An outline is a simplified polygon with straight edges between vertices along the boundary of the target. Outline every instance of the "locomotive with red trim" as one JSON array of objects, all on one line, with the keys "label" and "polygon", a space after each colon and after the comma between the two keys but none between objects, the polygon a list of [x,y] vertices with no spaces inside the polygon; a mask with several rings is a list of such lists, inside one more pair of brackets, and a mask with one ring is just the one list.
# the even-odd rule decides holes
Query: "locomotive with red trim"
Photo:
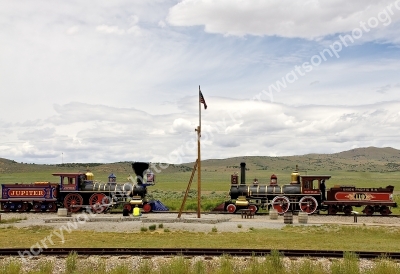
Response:
[{"label": "locomotive with red trim", "polygon": [[2,210],[7,211],[17,211],[21,212],[30,210],[46,212],[54,212],[61,207],[66,208],[71,212],[77,212],[85,208],[90,207],[91,211],[97,213],[102,213],[117,205],[123,204],[124,209],[131,212],[133,207],[137,205],[142,208],[144,212],[157,211],[164,211],[169,210],[160,201],[147,199],[147,186],[151,186],[155,184],[155,175],[149,169],[150,164],[142,162],[133,162],[132,167],[136,175],[135,179],[131,176],[131,181],[123,184],[116,182],[116,177],[113,173],[108,177],[108,182],[104,183],[94,181],[94,175],[89,171],[85,173],[53,173],[52,175],[60,177],[59,183],[41,182],[36,182],[32,184],[6,184],[2,185],[2,198],[0,201]]},{"label": "locomotive with red trim", "polygon": [[261,208],[273,208],[277,210],[279,214],[283,214],[288,211],[301,211],[310,214],[317,213],[328,210],[328,213],[333,215],[339,212],[349,215],[353,212],[353,207],[363,207],[362,211],[367,215],[371,215],[377,212],[383,215],[388,215],[392,213],[390,207],[397,207],[397,203],[393,201],[393,186],[388,186],[384,188],[359,188],[352,186],[336,185],[326,191],[325,182],[332,177],[329,175],[300,175],[298,168],[291,174],[291,183],[279,186],[276,175],[272,175],[269,184],[260,184],[256,178],[252,184],[246,184],[245,175],[246,172],[245,163],[240,163],[241,171],[240,184],[238,174],[231,175],[230,200],[224,203],[224,208],[227,212],[234,213],[241,209],[249,209],[255,213]]}]

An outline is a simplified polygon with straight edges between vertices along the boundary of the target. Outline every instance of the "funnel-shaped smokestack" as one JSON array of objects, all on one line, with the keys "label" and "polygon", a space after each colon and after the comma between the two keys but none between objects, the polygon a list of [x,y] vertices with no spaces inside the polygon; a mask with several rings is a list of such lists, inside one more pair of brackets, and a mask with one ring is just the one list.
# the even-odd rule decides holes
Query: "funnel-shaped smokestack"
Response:
[{"label": "funnel-shaped smokestack", "polygon": [[241,162],[243,163],[240,163],[241,171],[241,183],[239,184],[245,184],[245,174],[246,170],[245,172],[246,163],[245,162]]},{"label": "funnel-shaped smokestack", "polygon": [[137,177],[137,182],[138,184],[142,184],[143,182],[144,173],[149,167],[149,163],[143,162],[135,162],[131,164],[133,165],[132,166],[133,170],[135,173]]}]

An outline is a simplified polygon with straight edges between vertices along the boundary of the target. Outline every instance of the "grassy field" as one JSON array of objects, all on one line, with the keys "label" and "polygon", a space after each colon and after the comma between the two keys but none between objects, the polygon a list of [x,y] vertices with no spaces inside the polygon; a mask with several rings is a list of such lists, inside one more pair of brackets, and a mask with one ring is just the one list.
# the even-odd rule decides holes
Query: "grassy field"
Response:
[{"label": "grassy field", "polygon": [[52,234],[53,247],[147,247],[166,248],[170,247],[181,248],[189,247],[194,248],[256,248],[279,249],[314,249],[350,251],[354,250],[367,251],[383,251],[400,252],[400,227],[339,226],[335,225],[310,226],[293,226],[289,225],[280,230],[276,229],[251,229],[247,232],[231,233],[220,233],[214,228],[208,233],[199,233],[180,231],[169,231],[167,225],[156,226],[154,231],[141,229],[136,231],[126,232],[95,232],[74,230],[70,233],[64,232],[64,243],[54,234],[53,229],[42,226],[34,226],[18,229],[11,226],[0,229],[0,246],[15,247],[29,247],[42,240]]}]

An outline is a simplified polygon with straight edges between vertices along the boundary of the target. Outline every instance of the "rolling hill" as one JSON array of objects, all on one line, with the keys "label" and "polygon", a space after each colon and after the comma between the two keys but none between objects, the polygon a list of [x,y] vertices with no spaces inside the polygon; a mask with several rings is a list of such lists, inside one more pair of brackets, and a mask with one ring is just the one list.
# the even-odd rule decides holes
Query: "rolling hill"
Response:
[{"label": "rolling hill", "polygon": [[[274,157],[266,156],[246,156],[223,159],[214,159],[202,160],[202,170],[215,171],[237,171],[240,162],[246,162],[248,170],[253,170],[286,171],[291,172],[298,164],[300,169],[309,172],[318,171],[379,172],[383,172],[400,171],[400,150],[389,147],[381,148],[371,147],[359,148],[332,154],[312,154],[289,156]],[[21,163],[8,159],[0,158],[0,174],[30,172],[53,172],[58,171],[73,172],[90,170],[96,172],[105,173],[110,172],[117,172],[132,173],[130,162],[104,163],[69,163],[53,165],[44,165]],[[177,164],[171,164],[162,171],[166,173],[189,172],[193,169],[194,162],[175,165]],[[156,166],[160,165],[156,162]]]},{"label": "rolling hill", "polygon": [[[276,174],[282,183],[289,182],[291,173],[298,164],[301,174],[318,174],[333,175],[332,184],[351,184],[366,187],[385,186],[390,184],[395,185],[400,174],[400,150],[392,148],[384,148],[369,147],[354,149],[332,154],[312,154],[276,157],[260,156],[247,156],[222,159],[214,159],[202,160],[201,167],[202,185],[203,189],[211,192],[216,191],[227,191],[231,174],[240,172],[240,162],[246,162],[246,181],[249,182],[256,178],[262,183],[268,182],[271,175]],[[130,162],[102,163],[68,163],[53,165],[43,165],[23,163],[18,163],[12,160],[0,158],[0,184],[9,183],[29,183],[40,181],[58,182],[58,177],[54,177],[51,173],[62,172],[85,172],[89,170],[95,174],[95,180],[103,182],[108,180],[109,174],[114,173],[117,177],[117,182],[126,182],[128,176],[133,173]],[[157,179],[157,185],[151,189],[182,191],[186,188],[193,169],[194,162],[189,163],[164,165],[153,163],[161,172],[155,171]],[[197,174],[193,180],[197,183]]]}]

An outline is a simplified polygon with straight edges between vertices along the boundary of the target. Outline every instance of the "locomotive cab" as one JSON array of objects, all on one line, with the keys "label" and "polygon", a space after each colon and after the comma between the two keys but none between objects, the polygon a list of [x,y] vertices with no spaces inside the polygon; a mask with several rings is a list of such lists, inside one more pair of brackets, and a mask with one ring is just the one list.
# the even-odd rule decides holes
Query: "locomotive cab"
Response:
[{"label": "locomotive cab", "polygon": [[60,187],[61,191],[73,191],[80,190],[87,176],[83,173],[54,173],[51,175],[55,176],[59,176],[60,178]]},{"label": "locomotive cab", "polygon": [[332,177],[328,175],[307,175],[303,176],[299,176],[301,177],[301,183],[302,193],[307,194],[317,194],[322,193],[322,196],[325,197],[325,180],[328,180]]}]

